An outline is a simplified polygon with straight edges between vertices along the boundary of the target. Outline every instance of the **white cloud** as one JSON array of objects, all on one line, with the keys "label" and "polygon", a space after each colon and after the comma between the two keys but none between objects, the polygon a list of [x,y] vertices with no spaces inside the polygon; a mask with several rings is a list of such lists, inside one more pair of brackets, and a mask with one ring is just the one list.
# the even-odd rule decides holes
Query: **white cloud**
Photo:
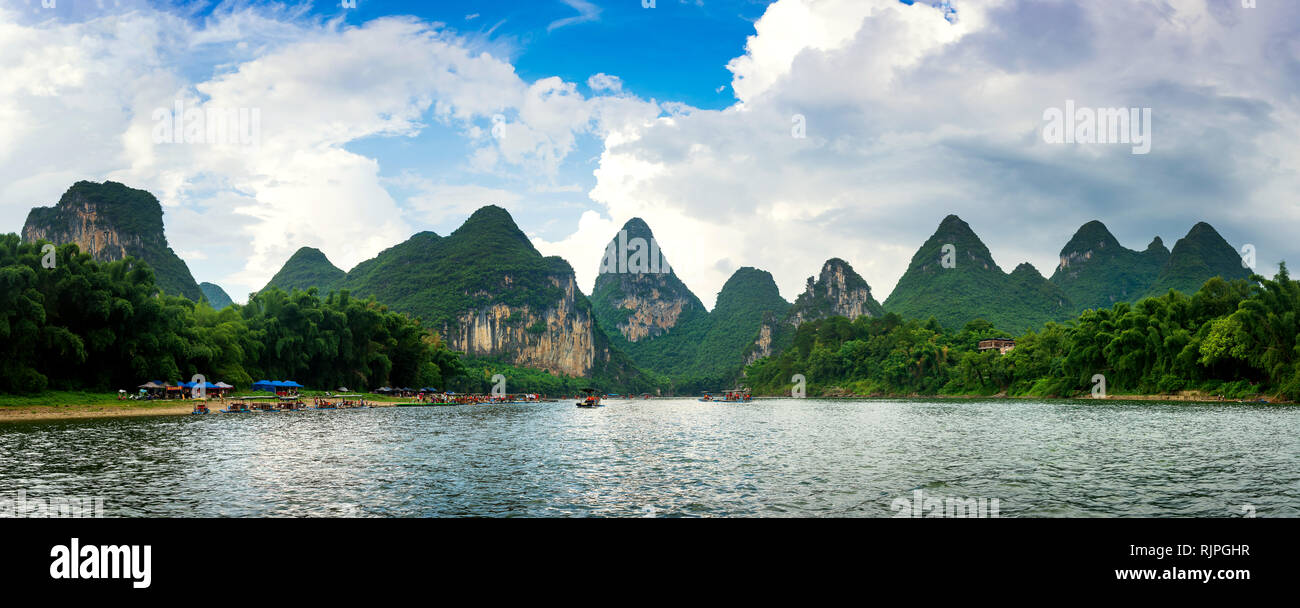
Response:
[{"label": "white cloud", "polygon": [[[737,103],[721,111],[679,108],[668,116],[607,136],[591,197],[617,225],[635,214],[647,220],[679,274],[710,305],[731,264],[759,266],[775,274],[784,295],[792,299],[829,256],[845,257],[868,281],[883,301],[919,246],[947,213],[959,213],[983,237],[1006,272],[1028,259],[1047,277],[1053,273],[1058,250],[1084,221],[1101,218],[1128,247],[1141,249],[1157,233],[1171,246],[1196,220],[1209,220],[1234,244],[1268,242],[1270,265],[1285,256],[1287,224],[1300,216],[1286,192],[1296,192],[1297,135],[1294,99],[1300,68],[1295,46],[1296,18],[1279,8],[1214,15],[1202,2],[1138,2],[1123,11],[1092,3],[999,1],[954,3],[960,17],[953,23],[931,6],[886,0],[779,0],[760,19],[743,55],[729,63]],[[1042,111],[1070,99],[1094,107],[1153,107],[1156,149],[1146,157],[1133,156],[1127,146],[1053,146],[1040,139]],[[576,250],[579,243],[605,243],[613,233],[594,221],[585,223],[567,254],[580,270],[598,263],[599,246]],[[793,138],[790,130],[796,114],[807,120],[807,138]]]},{"label": "white cloud", "polygon": [[[1268,4],[1246,11],[1194,0],[1132,2],[1121,12],[1094,3],[997,1],[958,3],[955,24],[933,7],[887,0],[780,0],[770,5],[740,55],[729,63],[736,103],[719,111],[638,98],[613,74],[588,78],[593,98],[559,77],[523,81],[492,40],[461,37],[437,25],[404,18],[379,19],[357,26],[305,17],[299,8],[219,9],[201,22],[147,8],[79,22],[39,21],[0,8],[0,12],[0,221],[16,230],[32,205],[50,204],[77,179],[115,179],[159,194],[173,246],[191,255],[196,278],[220,283],[233,295],[260,288],[297,247],[316,246],[345,268],[409,236],[418,224],[446,224],[489,202],[520,210],[535,196],[570,192],[572,154],[593,136],[601,143],[588,210],[569,236],[551,242],[533,237],[539,250],[568,258],[585,288],[591,286],[604,244],[630,216],[647,220],[676,270],[709,307],[730,270],[743,265],[770,270],[788,299],[833,255],[850,261],[883,301],[914,252],[946,213],[959,213],[981,234],[1005,271],[1026,259],[1050,276],[1060,247],[1083,221],[1101,218],[1126,245],[1140,249],[1158,232],[1170,247],[1196,220],[1210,220],[1233,244],[1254,243],[1265,266],[1290,253],[1300,142],[1294,98],[1300,82],[1300,30],[1292,13]],[[1126,148],[1052,146],[1039,138],[1042,112],[1069,99],[1091,107],[1153,107],[1156,145],[1147,157],[1133,157]],[[194,107],[258,108],[263,120],[257,148],[153,144],[151,112],[179,99]],[[469,143],[457,177],[432,178],[411,170],[385,180],[387,157],[359,152],[358,141],[416,139],[438,128]],[[578,16],[552,22],[550,29],[599,18],[594,3],[570,0]],[[796,114],[806,121],[807,138],[791,137]]]},{"label": "white cloud", "polygon": [[[193,253],[189,260],[197,278],[222,283],[232,294],[258,290],[299,246],[316,246],[345,269],[410,236],[412,221],[426,222],[466,213],[483,204],[518,202],[518,193],[474,185],[425,182],[417,195],[399,203],[387,191],[379,160],[344,148],[363,138],[416,137],[435,123],[459,129],[476,145],[465,166],[484,172],[500,172],[511,166],[527,168],[530,174],[552,175],[583,133],[607,134],[618,121],[654,118],[658,106],[631,98],[584,98],[573,84],[552,77],[524,83],[510,65],[437,26],[406,18],[379,19],[354,27],[249,10],[216,12],[200,26],[166,13],[144,10],[77,23],[21,23],[13,14],[0,12],[0,50],[13,59],[0,65],[0,214],[15,231],[32,205],[53,203],[67,186],[79,179],[113,179],[154,192],[164,204],[169,238],[176,249]],[[261,116],[258,146],[156,144],[154,111],[172,108],[179,99],[187,108],[256,110]],[[207,61],[213,71],[194,76],[180,68]],[[505,114],[503,138],[492,134],[492,118]]]},{"label": "white cloud", "polygon": [[582,23],[598,21],[602,9],[588,0],[560,0],[563,4],[567,5],[580,13],[576,16],[564,18],[553,21],[547,27],[548,32],[567,26]]},{"label": "white cloud", "polygon": [[621,92],[622,88],[622,82],[619,77],[610,75],[603,73],[597,73],[589,78],[587,82],[588,86],[594,91],[610,91],[616,93]]}]

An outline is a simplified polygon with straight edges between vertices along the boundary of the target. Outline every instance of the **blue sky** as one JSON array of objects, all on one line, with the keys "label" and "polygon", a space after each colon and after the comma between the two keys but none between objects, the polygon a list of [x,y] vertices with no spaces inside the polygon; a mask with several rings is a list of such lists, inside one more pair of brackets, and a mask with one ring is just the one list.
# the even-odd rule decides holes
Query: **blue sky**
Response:
[{"label": "blue sky", "polygon": [[[893,0],[658,0],[648,9],[639,0],[383,1],[301,3],[59,0],[48,10],[37,0],[0,0],[0,131],[0,224],[17,231],[31,206],[53,203],[73,181],[111,179],[147,189],[163,201],[169,240],[200,280],[221,283],[237,300],[260,287],[299,246],[319,247],[344,270],[423,229],[446,235],[482,204],[504,205],[542,253],[565,257],[589,290],[605,242],[633,215],[647,220],[676,271],[709,307],[724,281],[741,265],[770,270],[789,300],[830,256],[849,260],[884,301],[914,252],[945,216],[956,212],[981,234],[1004,271],[1026,260],[1050,277],[1062,246],[1085,221],[1100,220],[1129,248],[1141,249],[1157,234],[1171,247],[1196,221],[1209,221],[1236,247],[1252,244],[1266,273],[1293,251],[1300,159],[1300,17],[1274,2],[1248,10],[1233,0],[1120,0],[1085,3],[1044,0],[916,2]],[[1109,143],[1059,146],[1042,138],[1044,113],[1067,103],[1090,108],[1148,108],[1154,117],[1154,145],[1146,156]],[[159,145],[153,116],[179,102],[204,111],[242,109],[260,112],[258,146]]]}]

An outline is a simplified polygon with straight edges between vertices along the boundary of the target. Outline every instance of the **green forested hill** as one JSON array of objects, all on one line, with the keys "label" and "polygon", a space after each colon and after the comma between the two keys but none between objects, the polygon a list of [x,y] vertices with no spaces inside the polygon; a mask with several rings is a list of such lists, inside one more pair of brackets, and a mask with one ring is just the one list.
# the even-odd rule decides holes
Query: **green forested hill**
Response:
[{"label": "green forested hill", "polygon": [[[486,349],[514,364],[527,367],[528,361],[579,362],[589,356],[593,362],[592,376],[615,386],[639,386],[635,367],[625,353],[611,347],[608,339],[594,323],[586,327],[583,319],[594,319],[590,301],[575,287],[572,267],[560,257],[542,257],[504,209],[489,205],[476,211],[460,228],[444,238],[430,232],[419,233],[363,262],[341,276],[333,274],[320,252],[308,251],[306,270],[315,269],[326,285],[297,284],[298,288],[317,287],[323,291],[347,290],[355,297],[372,297],[396,311],[409,313],[441,333],[453,347],[463,350]],[[590,330],[589,352],[558,352],[545,349]],[[462,324],[468,314],[476,332],[466,333]],[[541,346],[537,340],[545,334],[557,340]],[[555,315],[554,324],[546,324],[544,315]],[[309,276],[311,272],[293,273],[297,276]]]},{"label": "green forested hill", "polygon": [[[486,206],[475,212],[462,226],[445,238],[430,232],[422,232],[354,268],[336,285],[363,297],[373,295],[393,308],[416,315],[435,328],[453,322],[466,311],[491,303],[544,308],[564,297],[564,288],[551,280],[556,276],[572,275],[572,267],[560,257],[543,257],[517,227],[507,211],[497,206]],[[590,306],[583,297],[583,305]]]},{"label": "green forested hill", "polygon": [[314,286],[324,293],[333,290],[346,273],[332,264],[323,252],[316,248],[302,247],[295,253],[273,277],[263,289],[277,288],[286,291],[291,291],[295,289],[305,290]]},{"label": "green forested hill", "polygon": [[757,361],[747,368],[747,378],[760,394],[789,394],[792,374],[806,375],[808,394],[906,395],[925,394],[971,395],[1088,396],[1097,374],[1104,376],[1110,394],[1171,394],[1186,390],[1236,399],[1276,396],[1292,400],[1300,398],[1300,283],[1291,279],[1284,263],[1272,280],[1256,275],[1247,280],[1210,279],[1191,295],[1173,291],[1134,303],[1120,302],[1110,308],[1086,310],[1065,324],[1052,323],[1017,335],[1014,349],[1006,353],[978,350],[978,340],[1005,334],[985,322],[971,322],[958,331],[891,313],[882,318],[861,318],[852,322],[840,316],[800,325],[791,347],[778,355]]},{"label": "green forested hill", "polygon": [[700,345],[697,360],[696,374],[708,378],[735,377],[743,366],[745,358],[758,336],[764,318],[784,318],[791,305],[782,298],[771,273],[751,267],[741,267],[729,278],[718,295],[716,304],[710,315],[710,326]]},{"label": "green forested hill", "polygon": [[[1061,321],[1074,313],[1074,306],[1063,292],[1030,267],[1023,265],[1011,274],[1004,273],[994,261],[987,248],[964,221],[950,214],[913,257],[908,268],[884,304],[885,310],[908,318],[924,320],[933,317],[946,328],[957,329],[976,319],[985,319],[1000,328],[1017,332],[1039,327],[1049,321]],[[942,266],[945,245],[953,245],[953,268]]]},{"label": "green forested hill", "polygon": [[218,285],[208,282],[202,282],[200,287],[204,297],[213,308],[219,310],[231,305],[233,301],[225,291]]},{"label": "green forested hill", "polygon": [[1147,292],[1149,296],[1163,295],[1171,289],[1185,293],[1194,293],[1209,279],[1217,276],[1227,280],[1248,278],[1252,271],[1243,266],[1240,254],[1220,236],[1214,228],[1205,222],[1199,222],[1181,239],[1176,242],[1168,260],[1160,270],[1159,274]]},{"label": "green forested hill", "polygon": [[1148,291],[1171,254],[1157,236],[1143,252],[1134,251],[1123,247],[1100,221],[1090,221],[1080,228],[1060,252],[1060,263],[1050,280],[1061,289],[1074,305],[1075,312],[1090,309],[1109,308],[1118,301],[1135,301]]}]

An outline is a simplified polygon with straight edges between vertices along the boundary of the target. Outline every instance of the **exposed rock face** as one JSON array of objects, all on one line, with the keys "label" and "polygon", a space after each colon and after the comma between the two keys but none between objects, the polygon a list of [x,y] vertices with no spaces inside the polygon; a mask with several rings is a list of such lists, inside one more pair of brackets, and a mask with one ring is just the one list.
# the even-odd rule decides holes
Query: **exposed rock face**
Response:
[{"label": "exposed rock face", "polygon": [[458,317],[456,325],[444,327],[444,333],[453,349],[480,356],[506,356],[513,364],[573,376],[587,376],[593,368],[597,354],[594,336],[594,324],[590,311],[580,309],[576,298],[577,292],[574,276],[553,277],[551,281],[564,290],[565,296],[552,307],[540,311],[532,310],[529,306],[515,307],[504,304],[493,304]]},{"label": "exposed rock face", "polygon": [[699,321],[707,314],[701,302],[677,277],[661,251],[648,225],[641,218],[631,218],[608,244],[591,300],[603,325],[615,330],[631,344],[657,338],[671,331],[684,321]]},{"label": "exposed rock face", "polygon": [[129,256],[145,261],[154,271],[158,287],[170,295],[182,295],[195,301],[202,297],[202,293],[185,263],[169,248],[164,232],[161,205],[152,194],[114,182],[97,183],[82,181],[75,184],[63,195],[56,206],[32,208],[23,227],[22,238],[30,242],[45,240],[58,245],[73,243],[97,261],[107,262],[121,260]]},{"label": "exposed rock face", "polygon": [[694,308],[692,303],[684,297],[666,297],[665,290],[653,284],[664,279],[653,275],[620,275],[624,285],[623,296],[613,298],[609,301],[616,308],[629,311],[625,320],[617,323],[615,327],[624,338],[633,343],[649,338],[658,337],[677,325],[683,311]]},{"label": "exposed rock face", "polygon": [[105,225],[94,203],[86,199],[76,199],[72,205],[63,209],[67,224],[62,226],[35,225],[30,218],[23,228],[23,240],[31,242],[45,240],[59,244],[76,243],[80,250],[89,254],[98,261],[117,261],[128,257],[127,246],[138,249],[143,247],[142,239],[137,235],[127,235],[125,244],[122,235],[112,228]]},{"label": "exposed rock face", "polygon": [[816,280],[809,276],[804,294],[799,296],[790,312],[788,322],[796,327],[805,322],[833,316],[844,316],[851,320],[862,316],[875,317],[883,315],[883,307],[873,298],[869,285],[843,260],[834,258],[825,262]]},{"label": "exposed rock face", "polygon": [[759,330],[759,335],[752,347],[746,355],[744,365],[747,366],[756,361],[772,355],[774,351],[774,342],[777,332],[776,319],[769,315],[764,318]]},{"label": "exposed rock face", "polygon": [[470,356],[495,358],[510,364],[569,376],[628,381],[638,373],[625,354],[610,347],[610,341],[597,325],[590,301],[577,288],[573,268],[561,258],[541,256],[504,208],[488,205],[476,211],[459,229],[445,237],[423,231],[344,272],[330,264],[322,252],[305,248],[295,255],[272,283],[279,287],[319,288],[323,291],[349,290],[353,297],[372,297],[396,311],[411,314],[438,331],[449,346]]},{"label": "exposed rock face", "polygon": [[638,365],[664,373],[683,373],[694,370],[699,346],[709,328],[709,314],[700,301],[673,271],[648,225],[639,218],[631,218],[606,246],[591,298],[592,307],[598,324],[614,345],[628,354]]}]

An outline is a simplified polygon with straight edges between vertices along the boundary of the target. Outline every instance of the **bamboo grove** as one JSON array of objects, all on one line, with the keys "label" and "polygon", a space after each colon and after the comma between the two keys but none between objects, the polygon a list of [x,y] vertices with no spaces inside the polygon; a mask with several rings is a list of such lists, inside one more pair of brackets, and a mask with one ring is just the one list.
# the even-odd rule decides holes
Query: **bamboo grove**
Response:
[{"label": "bamboo grove", "polygon": [[947,331],[935,321],[905,320],[894,314],[851,321],[837,316],[799,326],[792,347],[782,354],[752,363],[746,370],[747,379],[757,391],[770,394],[789,393],[794,374],[804,374],[810,394],[1073,396],[1090,391],[1096,374],[1104,375],[1111,394],[1168,394],[1190,389],[1231,399],[1271,394],[1291,400],[1300,399],[1300,354],[1297,350],[1297,336],[1300,332],[1300,283],[1291,280],[1284,263],[1273,280],[1256,275],[1247,280],[1210,279],[1193,295],[1170,291],[1164,295],[1086,312],[1065,324],[1051,323],[1017,337],[1015,349],[1005,354],[976,350],[979,339],[1010,336],[980,319],[957,331]]},{"label": "bamboo grove", "polygon": [[48,390],[108,390],[132,387],[149,380],[189,380],[196,374],[244,388],[260,378],[292,378],[312,388],[331,389],[344,386],[365,389],[386,384],[439,387],[443,380],[463,374],[463,364],[438,336],[411,317],[394,313],[372,300],[352,299],[345,290],[320,297],[315,290],[286,293],[275,288],[252,296],[247,305],[233,305],[218,311],[185,298],[160,294],[151,268],[136,259],[100,263],[70,244],[43,252],[43,243],[23,243],[15,234],[0,235],[0,392],[33,393]]}]

